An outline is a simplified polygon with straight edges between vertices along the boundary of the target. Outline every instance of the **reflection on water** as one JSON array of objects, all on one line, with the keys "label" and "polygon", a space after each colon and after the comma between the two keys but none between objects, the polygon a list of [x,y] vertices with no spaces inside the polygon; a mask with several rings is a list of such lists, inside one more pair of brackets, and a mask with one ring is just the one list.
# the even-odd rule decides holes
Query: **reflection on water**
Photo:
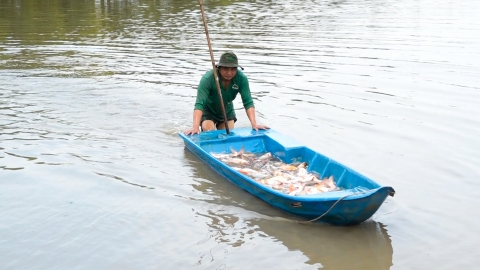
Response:
[{"label": "reflection on water", "polygon": [[[308,264],[319,264],[329,269],[390,269],[392,262],[393,250],[390,238],[384,225],[378,222],[369,220],[357,226],[347,227],[338,227],[314,223],[305,225],[297,223],[293,216],[274,209],[259,199],[241,189],[217,174],[190,151],[185,148],[184,152],[187,166],[192,169],[193,176],[199,183],[191,186],[203,193],[209,195],[209,199],[196,199],[219,205],[237,207],[257,213],[252,216],[237,216],[219,211],[210,211],[196,214],[209,218],[210,222],[207,223],[210,229],[203,241],[213,240],[217,242],[227,243],[233,247],[242,245],[244,238],[253,237],[252,234],[263,237],[269,237],[279,241],[290,250],[299,250],[309,258]],[[248,228],[232,236],[232,228],[243,222],[248,224]]]},{"label": "reflection on water", "polygon": [[[35,69],[38,75],[75,77],[108,76],[118,74],[127,76],[134,73],[155,74],[159,73],[158,63],[152,63],[148,59],[171,59],[177,63],[169,68],[174,70],[190,64],[175,58],[172,49],[186,46],[184,35],[197,34],[197,21],[187,20],[177,21],[177,17],[182,17],[196,7],[195,2],[189,1],[115,1],[77,1],[69,2],[55,0],[43,5],[37,5],[35,0],[7,1],[0,5],[0,38],[1,44],[0,67],[11,69]],[[158,40],[162,41],[162,46],[158,46]],[[145,81],[152,79],[144,76]],[[169,61],[162,61],[164,66]]]},{"label": "reflection on water", "polygon": [[256,226],[265,233],[279,240],[290,250],[300,250],[310,259],[310,263],[320,263],[328,269],[389,269],[392,265],[393,250],[391,240],[383,224],[369,220],[357,226],[351,227],[337,227],[322,225],[297,225],[276,220],[262,219],[256,219],[247,222],[253,226]]}]

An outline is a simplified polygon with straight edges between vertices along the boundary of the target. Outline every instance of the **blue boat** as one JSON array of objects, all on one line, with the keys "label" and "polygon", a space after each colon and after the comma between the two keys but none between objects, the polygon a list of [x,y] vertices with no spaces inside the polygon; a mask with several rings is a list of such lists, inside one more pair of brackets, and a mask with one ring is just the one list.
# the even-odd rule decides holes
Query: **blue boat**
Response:
[{"label": "blue boat", "polygon": [[[393,196],[395,192],[393,188],[388,186],[381,186],[369,178],[323,155],[272,129],[255,131],[250,128],[238,128],[231,130],[227,135],[225,130],[219,130],[204,132],[198,135],[186,135],[179,133],[180,137],[184,140],[185,147],[197,156],[219,174],[243,189],[268,203],[285,211],[304,218],[306,222],[314,221],[337,225],[356,225],[370,218],[379,208],[389,195]],[[242,174],[228,165],[213,157],[211,153],[231,153],[231,149],[240,149],[244,147],[246,153],[270,153],[285,163],[304,162],[308,163],[308,171],[317,174],[322,178],[332,176],[340,190],[310,195],[294,196],[283,193],[260,183],[247,176]]]}]

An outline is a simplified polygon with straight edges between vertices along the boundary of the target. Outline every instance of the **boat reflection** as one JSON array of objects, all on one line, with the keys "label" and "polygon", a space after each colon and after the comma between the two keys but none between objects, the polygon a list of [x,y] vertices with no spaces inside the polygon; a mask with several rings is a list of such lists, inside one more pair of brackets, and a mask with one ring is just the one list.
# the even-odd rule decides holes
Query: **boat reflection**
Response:
[{"label": "boat reflection", "polygon": [[[185,147],[185,165],[190,168],[198,182],[193,187],[212,199],[201,199],[213,204],[237,207],[259,214],[250,216],[237,216],[220,211],[209,211],[199,214],[210,219],[210,226],[209,238],[214,238],[219,242],[225,242],[233,239],[222,239],[228,235],[226,231],[237,225],[238,222],[243,222],[252,228],[278,240],[290,250],[299,250],[309,258],[308,264],[320,264],[327,269],[391,269],[393,250],[390,237],[384,225],[371,219],[358,225],[345,227],[332,226],[319,223],[301,224],[297,222],[298,217],[286,213],[271,206],[231,183],[219,175],[188,150]],[[241,245],[243,241],[237,239],[233,246]]]}]

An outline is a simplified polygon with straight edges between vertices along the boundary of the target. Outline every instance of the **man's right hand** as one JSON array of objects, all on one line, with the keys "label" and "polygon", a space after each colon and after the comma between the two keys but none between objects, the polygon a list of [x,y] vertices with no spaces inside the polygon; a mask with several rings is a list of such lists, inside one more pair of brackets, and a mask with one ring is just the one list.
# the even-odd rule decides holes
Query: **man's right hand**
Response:
[{"label": "man's right hand", "polygon": [[199,127],[195,128],[192,128],[188,130],[187,129],[184,133],[185,135],[189,135],[200,134],[200,132],[201,132]]}]

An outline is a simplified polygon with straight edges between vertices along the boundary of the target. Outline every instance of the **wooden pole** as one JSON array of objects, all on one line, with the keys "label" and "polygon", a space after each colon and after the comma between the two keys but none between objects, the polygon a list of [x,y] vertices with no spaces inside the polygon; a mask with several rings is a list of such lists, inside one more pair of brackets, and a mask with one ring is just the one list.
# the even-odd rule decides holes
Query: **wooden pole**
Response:
[{"label": "wooden pole", "polygon": [[207,40],[209,48],[212,65],[214,74],[214,78],[216,83],[217,91],[220,98],[221,107],[224,119],[225,129],[226,127],[226,133],[229,134],[228,120],[227,119],[222,95],[218,76],[214,58],[211,44],[208,31],[207,23],[203,6],[203,2],[202,0],[198,0],[199,2],[200,7],[204,26]]}]

